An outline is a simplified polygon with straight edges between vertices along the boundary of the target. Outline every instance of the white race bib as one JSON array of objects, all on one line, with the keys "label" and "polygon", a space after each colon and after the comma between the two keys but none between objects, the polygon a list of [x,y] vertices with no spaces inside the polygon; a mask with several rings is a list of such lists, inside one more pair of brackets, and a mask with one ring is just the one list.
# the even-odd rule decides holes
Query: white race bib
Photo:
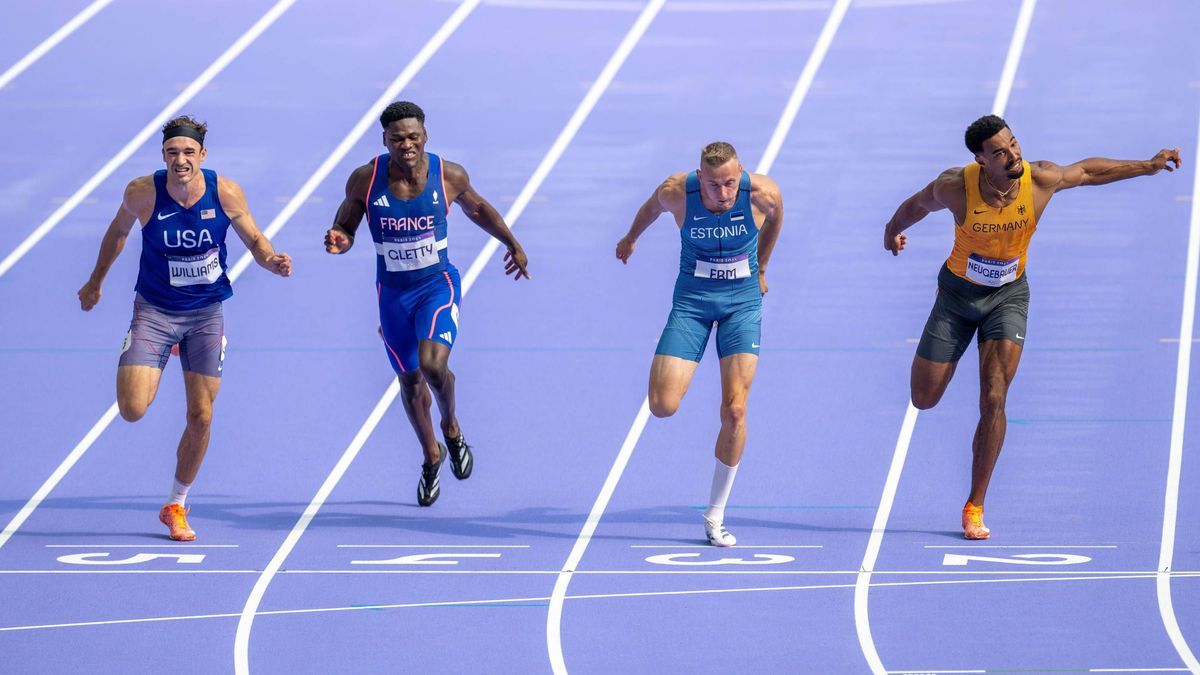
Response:
[{"label": "white race bib", "polygon": [[219,248],[213,248],[202,254],[190,256],[168,256],[170,283],[171,287],[179,287],[203,284],[211,284],[217,282],[223,273],[219,259]]},{"label": "white race bib", "polygon": [[994,287],[1002,286],[1016,280],[1019,262],[1019,257],[1006,261],[992,259],[983,257],[976,254],[970,254],[966,262],[967,279],[979,284]]},{"label": "white race bib", "polygon": [[376,244],[377,254],[384,257],[386,271],[392,272],[401,272],[421,269],[439,263],[439,251],[447,247],[446,240],[437,241],[433,231],[424,234]]},{"label": "white race bib", "polygon": [[733,257],[697,258],[694,276],[707,279],[724,280],[742,279],[750,277],[749,253]]}]

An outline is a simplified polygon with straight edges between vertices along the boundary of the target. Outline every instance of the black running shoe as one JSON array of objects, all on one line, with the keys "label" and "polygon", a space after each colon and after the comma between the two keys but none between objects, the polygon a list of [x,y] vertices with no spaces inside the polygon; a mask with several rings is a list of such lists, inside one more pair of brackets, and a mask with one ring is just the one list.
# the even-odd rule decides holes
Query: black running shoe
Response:
[{"label": "black running shoe", "polygon": [[446,438],[446,445],[449,449],[452,470],[455,477],[460,480],[464,480],[470,477],[473,467],[473,457],[470,446],[466,443],[462,433],[455,439]]},{"label": "black running shoe", "polygon": [[417,499],[420,506],[430,506],[435,502],[440,494],[439,474],[441,466],[444,462],[448,454],[447,447],[439,443],[439,460],[432,464],[426,463],[422,465],[422,474],[418,484]]}]

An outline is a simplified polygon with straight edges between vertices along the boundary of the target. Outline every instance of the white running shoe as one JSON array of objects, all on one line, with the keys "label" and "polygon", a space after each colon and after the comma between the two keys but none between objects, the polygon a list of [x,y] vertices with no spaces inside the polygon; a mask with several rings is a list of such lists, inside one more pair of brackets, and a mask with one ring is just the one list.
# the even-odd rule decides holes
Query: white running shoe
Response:
[{"label": "white running shoe", "polygon": [[708,541],[712,545],[718,547],[733,547],[736,543],[736,538],[724,527],[723,523],[713,521],[706,517],[702,516],[705,523],[705,529]]}]

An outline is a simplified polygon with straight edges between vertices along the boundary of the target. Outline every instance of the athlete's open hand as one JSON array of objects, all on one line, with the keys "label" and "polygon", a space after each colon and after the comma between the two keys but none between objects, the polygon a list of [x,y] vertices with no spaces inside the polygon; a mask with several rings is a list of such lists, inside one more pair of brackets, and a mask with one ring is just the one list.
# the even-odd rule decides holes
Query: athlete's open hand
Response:
[{"label": "athlete's open hand", "polygon": [[616,249],[616,256],[623,264],[627,264],[628,260],[633,253],[637,241],[624,236],[618,243]]},{"label": "athlete's open hand", "polygon": [[1170,172],[1181,166],[1180,148],[1173,149],[1161,149],[1150,161],[1152,166],[1151,175],[1157,174],[1161,170],[1165,169]]},{"label": "athlete's open hand", "polygon": [[884,245],[885,249],[892,252],[893,256],[897,256],[905,247],[907,242],[907,236],[902,233],[890,236],[885,231]]},{"label": "athlete's open hand", "polygon": [[78,295],[81,305],[82,311],[90,311],[99,302],[102,292],[100,284],[90,280],[78,291]]},{"label": "athlete's open hand", "polygon": [[527,258],[525,252],[519,247],[511,248],[506,252],[504,259],[506,276],[515,272],[514,281],[519,279],[523,276],[527,279],[532,279],[527,271]]},{"label": "athlete's open hand", "polygon": [[265,267],[270,271],[280,276],[287,277],[291,275],[292,271],[292,259],[287,253],[278,253],[267,259]]},{"label": "athlete's open hand", "polygon": [[353,243],[353,238],[341,228],[335,226],[327,231],[325,237],[325,248],[328,253],[333,254],[340,254],[344,253],[350,249]]}]

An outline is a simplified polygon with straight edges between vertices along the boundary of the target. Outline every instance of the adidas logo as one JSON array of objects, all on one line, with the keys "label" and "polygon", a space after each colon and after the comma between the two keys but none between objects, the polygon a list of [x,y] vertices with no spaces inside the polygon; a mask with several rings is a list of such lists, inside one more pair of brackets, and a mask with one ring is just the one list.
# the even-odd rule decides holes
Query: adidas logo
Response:
[{"label": "adidas logo", "polygon": [[378,199],[373,202],[373,205],[377,206],[386,207],[391,207],[386,195],[384,195]]},{"label": "adidas logo", "polygon": [[445,341],[452,344],[452,339],[453,337],[451,332],[447,331],[439,335]]}]

